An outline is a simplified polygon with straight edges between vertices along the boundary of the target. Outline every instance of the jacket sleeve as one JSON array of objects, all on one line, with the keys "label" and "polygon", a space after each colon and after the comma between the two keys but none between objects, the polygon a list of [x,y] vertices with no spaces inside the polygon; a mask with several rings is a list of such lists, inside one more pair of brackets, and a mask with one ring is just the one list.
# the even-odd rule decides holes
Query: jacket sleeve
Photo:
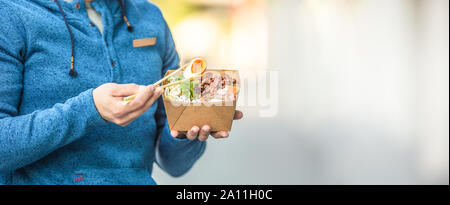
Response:
[{"label": "jacket sleeve", "polygon": [[[7,173],[36,161],[42,158],[58,148],[70,143],[84,135],[87,129],[100,123],[105,123],[97,111],[92,98],[92,89],[86,90],[77,96],[67,100],[65,103],[56,104],[51,108],[43,110],[38,110],[26,115],[19,115],[19,107],[21,99],[21,94],[23,86],[24,54],[26,50],[26,43],[25,31],[20,20],[8,9],[0,9],[3,13],[0,16],[0,45],[0,173]],[[0,6],[3,8],[3,3],[0,2]]]},{"label": "jacket sleeve", "polygon": [[[155,116],[157,121],[159,138],[157,138],[156,147],[156,162],[161,168],[169,174],[176,177],[185,174],[202,155],[206,147],[206,142],[202,142],[197,139],[192,141],[185,139],[179,139],[171,136],[162,98],[159,98],[158,103],[158,108]],[[167,70],[176,69],[179,67],[179,57],[175,48],[175,45],[170,30],[165,23],[165,48],[163,60],[163,76]]]}]

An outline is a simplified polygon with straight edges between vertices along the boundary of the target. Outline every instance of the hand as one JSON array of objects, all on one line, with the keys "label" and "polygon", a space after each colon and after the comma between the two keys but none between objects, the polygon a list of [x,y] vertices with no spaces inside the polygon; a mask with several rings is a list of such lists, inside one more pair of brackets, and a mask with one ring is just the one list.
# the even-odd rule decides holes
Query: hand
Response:
[{"label": "hand", "polygon": [[[171,135],[176,138],[182,139],[187,138],[190,140],[195,140],[197,137],[200,141],[204,141],[208,139],[209,135],[217,139],[226,138],[230,137],[229,136],[229,132],[225,131],[211,132],[211,129],[209,125],[203,125],[201,129],[197,126],[192,127],[188,132],[181,132],[173,130],[171,131]],[[238,120],[242,118],[243,118],[243,113],[240,111],[236,111],[234,115],[234,120]]]},{"label": "hand", "polygon": [[[149,109],[154,102],[158,99],[163,92],[163,90],[159,87],[155,90],[154,85],[146,86],[141,86],[134,84],[124,84],[106,83],[93,90],[93,96],[95,105],[98,111],[104,120],[114,123],[123,127],[125,127]],[[138,93],[135,99],[128,103],[124,103],[123,98],[130,95],[136,94]]]}]

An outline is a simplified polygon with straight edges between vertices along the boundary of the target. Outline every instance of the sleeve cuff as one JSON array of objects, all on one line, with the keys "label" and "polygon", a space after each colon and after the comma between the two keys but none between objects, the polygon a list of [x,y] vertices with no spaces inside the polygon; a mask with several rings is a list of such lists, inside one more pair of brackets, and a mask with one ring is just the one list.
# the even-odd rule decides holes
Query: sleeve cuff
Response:
[{"label": "sleeve cuff", "polygon": [[86,120],[86,124],[89,126],[97,126],[108,123],[101,116],[96,107],[93,98],[93,89],[89,89],[81,93],[78,97],[79,100],[74,109],[81,115],[85,115],[84,116]]}]

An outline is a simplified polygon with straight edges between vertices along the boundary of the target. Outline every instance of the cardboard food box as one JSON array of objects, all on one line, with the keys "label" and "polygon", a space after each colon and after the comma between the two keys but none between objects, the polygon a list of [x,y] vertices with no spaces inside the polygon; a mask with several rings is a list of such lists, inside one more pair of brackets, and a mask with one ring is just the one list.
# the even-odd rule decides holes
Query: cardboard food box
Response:
[{"label": "cardboard food box", "polygon": [[[164,104],[168,120],[169,126],[171,130],[186,131],[190,130],[194,126],[202,127],[204,125],[208,125],[211,127],[211,131],[230,131],[231,129],[236,107],[236,103],[240,87],[240,83],[239,72],[236,70],[212,69],[208,69],[203,76],[192,80],[196,81],[200,84],[198,90],[199,94],[199,100],[195,101],[180,101],[171,97],[164,92],[163,97]],[[205,94],[209,86],[213,85],[218,75],[226,77],[228,83],[230,76],[232,80],[233,97],[221,100],[215,99],[206,99],[211,98],[212,94]],[[173,72],[173,70],[169,70],[165,75],[167,75]],[[167,80],[162,85],[169,83]],[[228,90],[231,87],[227,87]]]}]

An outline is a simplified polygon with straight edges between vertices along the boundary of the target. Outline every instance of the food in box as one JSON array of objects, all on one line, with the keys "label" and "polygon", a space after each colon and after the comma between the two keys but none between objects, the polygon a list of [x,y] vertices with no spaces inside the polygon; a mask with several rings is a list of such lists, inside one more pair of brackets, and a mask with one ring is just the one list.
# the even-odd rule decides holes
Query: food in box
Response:
[{"label": "food in box", "polygon": [[[236,102],[240,87],[239,74],[237,70],[207,69],[201,77],[197,77],[185,82],[165,88],[163,98],[169,124],[171,130],[186,131],[190,130],[194,126],[200,126],[207,125],[211,126],[212,131],[230,131],[236,106]],[[176,82],[190,77],[188,73],[194,73],[201,65],[193,61],[194,64],[189,66],[187,70],[191,68],[195,69],[191,72],[184,72],[170,77],[162,84],[165,85]],[[166,72],[166,76],[173,72],[173,70]]]}]

